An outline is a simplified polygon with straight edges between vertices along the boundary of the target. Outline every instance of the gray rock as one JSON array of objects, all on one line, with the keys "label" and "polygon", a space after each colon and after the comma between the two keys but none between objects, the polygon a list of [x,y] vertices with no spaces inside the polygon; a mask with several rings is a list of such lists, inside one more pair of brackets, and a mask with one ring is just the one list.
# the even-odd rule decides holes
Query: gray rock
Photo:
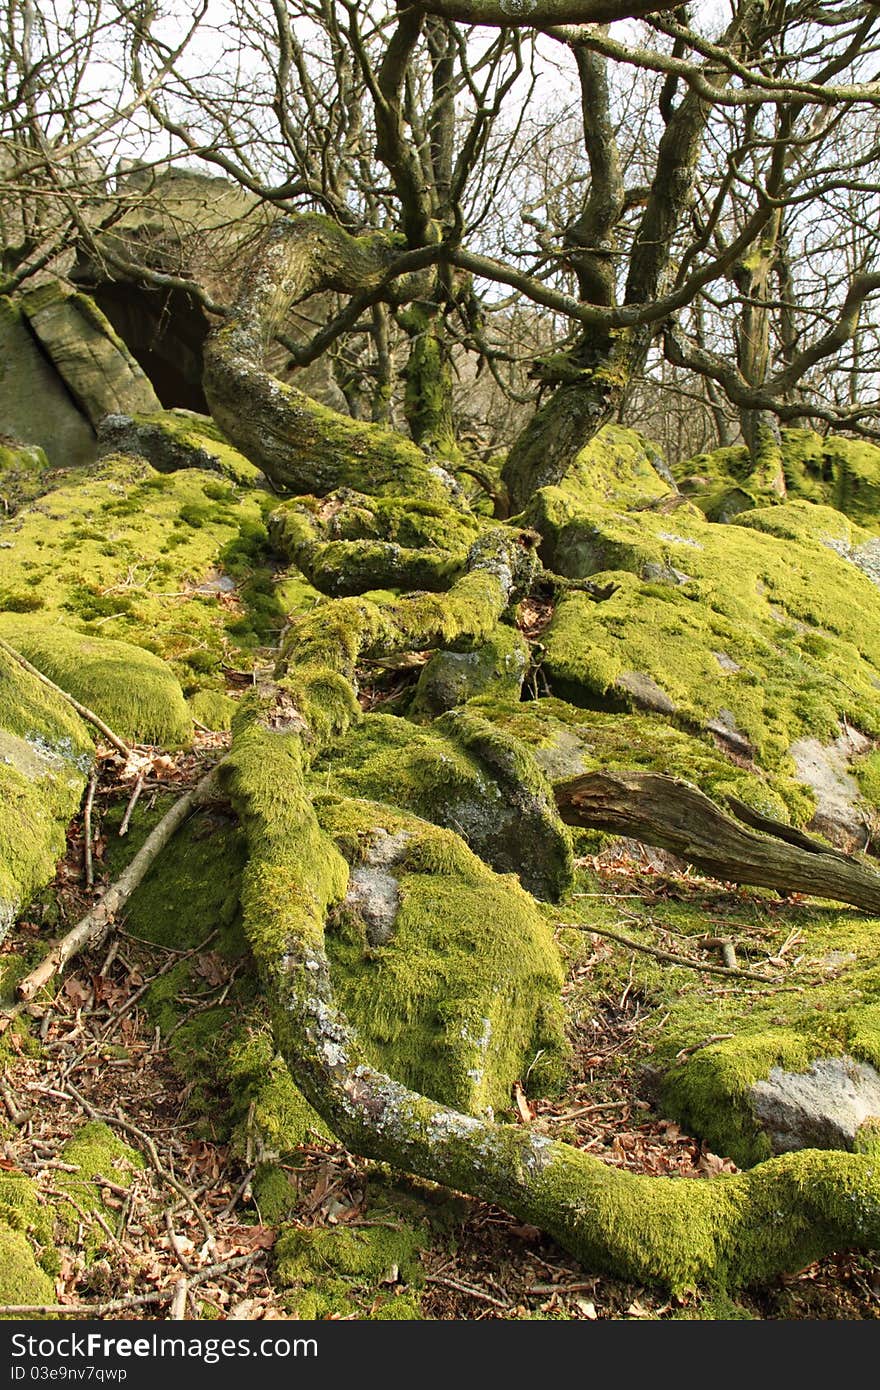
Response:
[{"label": "gray rock", "polygon": [[651,676],[638,672],[623,672],[616,679],[615,686],[629,696],[637,707],[661,714],[671,714],[676,712],[676,706],[670,697]]},{"label": "gray rock", "polygon": [[73,397],[94,428],[107,413],[122,412],[131,413],[161,411],[161,404],[144,372],[92,300],[85,295],[69,293],[59,283],[49,283],[22,296],[21,307],[30,327]]},{"label": "gray rock", "polygon": [[467,652],[439,651],[433,655],[421,673],[410,713],[414,717],[434,717],[456,707],[479,695],[492,695],[502,699],[519,699],[524,677],[529,665],[529,647],[517,629],[500,624],[488,641],[473,651]]},{"label": "gray rock", "polygon": [[406,830],[391,834],[382,828],[377,828],[365,856],[365,863],[352,869],[344,904],[359,914],[365,923],[367,939],[372,946],[382,945],[390,941],[400,904],[399,880],[388,870],[400,860],[412,836]]},{"label": "gray rock", "polygon": [[725,673],[734,674],[742,670],[741,666],[725,652],[715,651],[713,653],[720,667]]},{"label": "gray rock", "polygon": [[42,447],[51,465],[56,468],[77,466],[91,462],[95,453],[94,434],[88,422],[76,407],[62,379],[41,350],[24,317],[10,300],[0,298],[0,418],[3,432],[24,442]]},{"label": "gray rock", "polygon": [[726,708],[721,708],[716,717],[706,723],[707,730],[712,733],[733,752],[740,756],[750,758],[754,755],[754,748],[747,737],[737,726],[735,717],[732,711]]},{"label": "gray rock", "polygon": [[775,1154],[806,1148],[853,1150],[857,1132],[867,1119],[880,1116],[880,1074],[870,1065],[843,1055],[815,1060],[807,1072],[793,1073],[774,1067],[766,1080],[755,1083],[749,1090],[748,1097],[755,1119],[766,1133]]},{"label": "gray rock", "polygon": [[802,738],[791,745],[789,752],[794,762],[798,780],[812,791],[816,799],[816,809],[809,827],[825,835],[831,842],[846,850],[864,846],[866,836],[865,821],[859,786],[849,769],[851,759],[865,754],[872,746],[871,741],[857,730],[847,727],[831,745],[824,745],[816,738]]}]

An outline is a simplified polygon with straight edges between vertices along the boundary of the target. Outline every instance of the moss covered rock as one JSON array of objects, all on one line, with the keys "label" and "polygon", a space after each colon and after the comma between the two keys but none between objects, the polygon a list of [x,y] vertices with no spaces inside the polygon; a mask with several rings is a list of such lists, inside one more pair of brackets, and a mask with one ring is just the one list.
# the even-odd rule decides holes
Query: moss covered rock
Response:
[{"label": "moss covered rock", "polygon": [[[549,926],[529,896],[509,877],[498,877],[470,852],[458,836],[382,804],[320,796],[315,804],[323,828],[329,832],[353,867],[349,893],[328,929],[327,946],[335,990],[362,1043],[380,1068],[418,1091],[472,1114],[509,1106],[511,1085],[529,1070],[537,1087],[557,1078],[564,1050],[560,996],[561,966]],[[376,934],[377,897],[384,893],[386,931]]]},{"label": "moss covered rock", "polygon": [[499,872],[516,873],[525,887],[542,898],[558,898],[571,880],[571,844],[569,832],[559,819],[548,782],[532,759],[528,749],[483,718],[479,711],[455,710],[422,729],[390,715],[370,715],[344,739],[325,750],[314,764],[315,785],[331,787],[344,794],[363,796],[409,810],[462,836],[472,850]]},{"label": "moss covered rock", "polygon": [[489,641],[471,651],[464,652],[438,651],[430,659],[420,675],[409,713],[415,719],[435,717],[481,695],[518,700],[530,659],[528,644],[517,630],[500,623]]},{"label": "moss covered rock", "polygon": [[[880,607],[875,584],[850,558],[849,550],[870,540],[839,513],[802,503],[743,514],[736,526],[710,525],[700,515],[679,510],[673,515],[580,508],[580,525],[601,543],[615,567],[592,577],[607,587],[604,602],[576,590],[564,596],[543,639],[546,649],[544,668],[554,692],[578,704],[623,709],[641,706],[670,714],[684,727],[702,725],[737,755],[751,757],[767,769],[791,771],[788,754],[793,741],[806,735],[829,743],[838,737],[844,720],[872,737],[880,731]],[[772,534],[787,512],[789,533],[796,506],[798,534]]]},{"label": "moss covered rock", "polygon": [[156,655],[130,643],[86,635],[60,623],[41,621],[41,615],[25,617],[14,614],[0,614],[0,637],[4,638],[55,684],[100,716],[122,739],[177,748],[189,742],[192,732],[192,719],[179,684],[168,665]]},{"label": "moss covered rock", "polygon": [[159,472],[166,473],[186,469],[199,469],[217,473],[241,487],[266,485],[261,471],[230,444],[210,418],[180,408],[145,415],[110,414],[103,417],[98,430],[98,457],[119,454],[143,456]]},{"label": "moss covered rock", "polygon": [[367,1229],[285,1228],[274,1249],[274,1273],[276,1282],[288,1292],[289,1306],[296,1317],[305,1320],[352,1316],[372,1318],[419,1317],[418,1298],[404,1289],[418,1291],[424,1280],[418,1252],[428,1244],[428,1231],[415,1226],[394,1204],[378,1203],[370,1207],[368,1220],[375,1223]]},{"label": "moss covered rock", "polygon": [[[28,614],[40,626],[74,628],[94,638],[123,640],[168,660],[188,695],[201,687],[223,691],[223,664],[249,669],[261,644],[274,641],[297,594],[283,595],[274,575],[264,520],[270,497],[190,468],[165,476],[137,457],[112,456],[76,486],[61,485],[2,524],[3,561],[0,579],[0,613]],[[171,720],[181,727],[180,693]]]},{"label": "moss covered rock", "polygon": [[7,932],[18,910],[54,875],[56,862],[64,848],[66,827],[77,810],[94,755],[87,727],[74,713],[71,707],[0,649],[0,939]]},{"label": "moss covered rock", "polygon": [[[872,442],[835,435],[823,437],[807,429],[790,428],[781,430],[782,463],[787,497],[831,506],[872,530],[880,528],[880,448]],[[728,521],[741,512],[771,504],[779,499],[771,490],[760,486],[753,474],[748,450],[743,446],[732,446],[696,456],[677,465],[674,470],[681,489],[712,521]]]}]

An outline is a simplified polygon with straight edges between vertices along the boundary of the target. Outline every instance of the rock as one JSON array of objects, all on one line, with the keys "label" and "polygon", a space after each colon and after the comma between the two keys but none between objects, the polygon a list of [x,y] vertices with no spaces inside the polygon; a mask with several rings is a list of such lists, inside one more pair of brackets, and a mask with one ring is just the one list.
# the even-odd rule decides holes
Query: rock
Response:
[{"label": "rock", "polygon": [[345,738],[343,747],[330,746],[315,762],[316,783],[347,795],[363,796],[401,807],[458,833],[476,854],[499,873],[517,873],[523,886],[538,897],[556,900],[572,880],[571,836],[559,818],[550,788],[525,746],[492,726],[480,713],[459,707],[423,729],[394,716],[374,714]]},{"label": "rock", "polygon": [[77,811],[94,754],[88,728],[66,703],[0,649],[0,941],[5,936],[20,909],[54,874],[56,862],[64,850],[66,826]]},{"label": "rock", "polygon": [[401,860],[413,834],[402,830],[392,834],[378,827],[366,852],[365,861],[352,869],[344,904],[358,913],[365,923],[366,935],[371,946],[384,945],[391,937],[400,904],[400,892],[398,880],[389,870]]},{"label": "rock", "polygon": [[738,755],[747,758],[752,758],[754,754],[754,748],[750,741],[737,726],[736,718],[732,711],[726,708],[721,708],[716,717],[707,721],[706,726],[707,730]]},{"label": "rock", "polygon": [[853,1150],[859,1128],[868,1120],[880,1116],[880,1074],[871,1066],[845,1055],[814,1060],[807,1072],[787,1072],[778,1067],[772,1068],[767,1079],[753,1084],[747,1094],[755,1118],[767,1135],[775,1154],[806,1148]]},{"label": "rock", "polygon": [[858,731],[847,726],[832,744],[824,745],[817,738],[805,738],[795,741],[789,750],[796,767],[798,779],[814,793],[817,807],[809,826],[824,835],[834,844],[849,851],[864,847],[866,836],[865,816],[859,785],[849,769],[851,759],[865,754],[872,746],[872,742]]},{"label": "rock", "polygon": [[615,687],[625,693],[636,707],[662,714],[673,714],[676,710],[675,703],[653,678],[641,672],[626,671],[617,676]]},{"label": "rock", "polygon": [[314,798],[319,821],[349,862],[354,889],[327,925],[326,941],[331,977],[341,1008],[353,1024],[369,1060],[400,1081],[441,1102],[477,1115],[509,1106],[511,1086],[530,1070],[534,1085],[557,1083],[566,1053],[560,995],[563,972],[549,919],[510,876],[498,876],[470,851],[459,836],[390,805],[331,794]]},{"label": "rock", "polygon": [[39,347],[37,341],[19,307],[7,298],[0,298],[0,419],[4,433],[24,443],[42,448],[54,468],[69,468],[87,463],[95,456],[94,434],[88,422],[76,407],[61,377]]},{"label": "rock", "polygon": [[500,624],[489,641],[472,652],[437,651],[431,658],[421,673],[410,712],[413,717],[433,717],[464,703],[477,695],[490,695],[503,699],[509,698],[518,699],[529,663],[529,648],[525,640],[516,629]]},{"label": "rock", "polygon": [[95,304],[87,296],[67,291],[56,281],[21,296],[21,307],[31,329],[80,408],[94,428],[107,413],[161,411],[161,404],[145,374]]},{"label": "rock", "polygon": [[201,469],[217,473],[242,486],[252,486],[265,481],[259,469],[228,443],[210,418],[181,408],[152,415],[134,416],[116,413],[105,416],[98,427],[97,446],[98,457],[119,453],[141,456],[163,474],[189,468]]}]

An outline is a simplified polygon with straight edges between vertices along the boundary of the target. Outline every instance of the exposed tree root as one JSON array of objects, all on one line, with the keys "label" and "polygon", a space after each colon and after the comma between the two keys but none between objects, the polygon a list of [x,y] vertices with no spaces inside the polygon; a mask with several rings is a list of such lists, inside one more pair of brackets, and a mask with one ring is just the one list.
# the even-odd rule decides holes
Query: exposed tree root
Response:
[{"label": "exposed tree root", "polygon": [[837,1248],[875,1246],[880,1240],[880,1173],[872,1158],[842,1153],[806,1151],[774,1159],[744,1173],[700,1182],[634,1176],[529,1130],[460,1114],[410,1090],[373,1068],[362,1054],[352,1029],[335,1004],[323,942],[325,914],[344,894],[348,867],[319,827],[302,782],[302,739],[255,722],[239,732],[223,773],[248,838],[250,853],[244,892],[245,925],[270,1005],[277,1044],[302,1092],[347,1146],[367,1156],[504,1206],[522,1220],[545,1229],[589,1268],[681,1289],[710,1281],[741,1283],[799,1267]]},{"label": "exposed tree root", "polygon": [[707,796],[685,781],[661,774],[635,771],[603,772],[582,775],[553,789],[561,816],[567,823],[616,832],[675,852],[702,871],[722,880],[804,893],[854,905],[874,915],[880,915],[880,875],[858,860],[826,848],[792,828],[755,814],[737,802],[737,814],[760,826],[768,835],[754,834],[725,815]]}]

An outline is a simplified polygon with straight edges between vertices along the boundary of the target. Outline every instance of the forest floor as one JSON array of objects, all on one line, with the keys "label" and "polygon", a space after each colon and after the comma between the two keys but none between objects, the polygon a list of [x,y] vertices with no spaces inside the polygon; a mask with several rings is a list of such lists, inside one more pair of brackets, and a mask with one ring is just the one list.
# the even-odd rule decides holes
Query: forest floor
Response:
[{"label": "forest floor", "polygon": [[[118,1319],[211,1317],[255,1320],[296,1318],[296,1297],[273,1283],[273,1250],[279,1230],[263,1223],[251,1189],[252,1165],[227,1145],[203,1138],[204,1126],[188,1111],[186,1089],[172,1064],[167,1043],[143,1006],[150,982],[172,965],[177,954],[126,934],[123,924],[99,949],[74,961],[55,995],[25,1009],[29,1032],[6,1032],[9,1057],[0,1093],[7,1123],[0,1128],[0,1171],[28,1174],[46,1204],[72,1200],[57,1190],[58,1175],[70,1171],[61,1150],[87,1120],[101,1120],[144,1156],[147,1165],[123,1184],[100,1174],[101,1210],[80,1207],[62,1242],[53,1316],[68,1314]],[[419,1255],[423,1271],[419,1292],[423,1317],[435,1319],[868,1319],[880,1317],[880,1259],[844,1253],[737,1296],[736,1303],[692,1295],[674,1297],[582,1269],[541,1232],[484,1203],[458,1196],[450,1206],[454,1216]],[[612,1164],[636,1173],[669,1175],[699,1181],[735,1168],[639,1099],[641,1073],[650,1054],[655,1012],[628,983],[619,994],[598,993],[572,1032],[575,1081],[554,1101],[530,1101],[518,1090],[506,1119],[556,1133]],[[373,1165],[316,1136],[296,1155],[293,1224],[306,1228],[371,1224],[360,1218]],[[82,825],[75,821],[54,887],[66,920],[76,921],[95,898],[84,889]],[[613,894],[656,900],[659,879],[641,861],[620,856],[595,863],[603,887]],[[213,749],[208,735],[193,756],[149,763],[149,784],[181,792]],[[398,1269],[391,1265],[378,1288],[359,1289],[360,1315],[369,1316],[374,1296],[406,1292]],[[24,920],[3,944],[2,953],[27,951],[40,927]],[[581,990],[591,965],[582,959],[573,968],[568,991]],[[124,805],[131,791],[108,776],[104,794]],[[212,984],[212,958],[208,947],[196,966]],[[96,844],[99,885],[102,842]]]}]

